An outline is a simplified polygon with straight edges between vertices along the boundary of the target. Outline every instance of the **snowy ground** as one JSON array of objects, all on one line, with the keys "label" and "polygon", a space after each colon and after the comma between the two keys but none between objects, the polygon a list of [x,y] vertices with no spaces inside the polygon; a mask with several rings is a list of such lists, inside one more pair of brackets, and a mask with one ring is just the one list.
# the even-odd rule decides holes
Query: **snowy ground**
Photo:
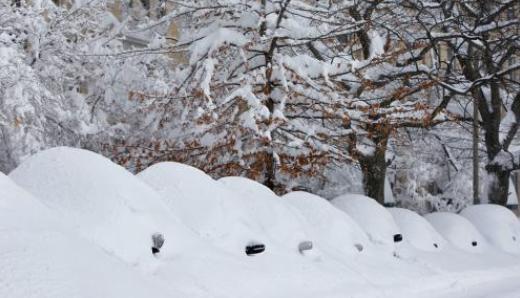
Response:
[{"label": "snowy ground", "polygon": [[[382,208],[366,197],[346,195],[329,202],[317,196],[301,192],[292,193],[280,198],[260,184],[241,178],[227,178],[216,181],[200,171],[184,165],[165,163],[154,166],[136,176],[96,154],[78,149],[56,148],[37,154],[7,176],[0,174],[0,298],[62,298],[213,297],[240,298],[244,297],[281,298],[293,297],[442,298],[520,297],[520,223],[509,211],[495,207],[468,208],[462,215],[434,214],[424,218],[407,210]],[[159,254],[152,255],[152,234],[161,233],[166,240]],[[246,256],[245,248],[254,244],[265,244],[265,252],[255,256]],[[403,241],[394,242],[396,235],[402,235]]]}]

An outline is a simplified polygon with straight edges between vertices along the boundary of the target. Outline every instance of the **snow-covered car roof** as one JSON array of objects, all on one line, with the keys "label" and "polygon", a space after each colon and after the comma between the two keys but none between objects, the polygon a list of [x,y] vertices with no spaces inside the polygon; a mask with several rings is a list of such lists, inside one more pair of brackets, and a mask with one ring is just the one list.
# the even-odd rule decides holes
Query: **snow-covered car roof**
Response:
[{"label": "snow-covered car roof", "polygon": [[171,213],[154,190],[126,170],[100,155],[85,150],[69,148],[53,148],[39,153],[29,158],[9,175],[13,180],[32,194],[38,196],[45,205],[77,229],[83,236],[100,245],[104,249],[131,264],[144,265],[155,262],[151,250],[153,243],[152,236],[157,233],[163,234],[165,241],[163,249],[165,253],[181,252],[186,247],[198,246],[198,238],[182,224],[180,220]]},{"label": "snow-covered car roof", "polygon": [[282,197],[300,212],[310,224],[309,234],[321,244],[340,252],[349,254],[362,251],[370,244],[367,236],[357,223],[345,213],[332,206],[327,200],[311,193],[300,191],[295,191],[287,194]]},{"label": "snow-covered car roof", "polygon": [[425,215],[425,217],[442,236],[454,246],[460,249],[471,252],[483,252],[487,249],[489,245],[480,232],[474,227],[470,221],[460,215],[446,212],[436,212]]},{"label": "snow-covered car roof", "polygon": [[516,215],[510,210],[502,206],[491,204],[485,204],[481,205],[475,205],[465,208],[460,214],[471,222],[492,245],[500,249],[511,253],[520,254],[520,223]]},{"label": "snow-covered car roof", "polygon": [[307,223],[305,219],[291,206],[279,197],[267,187],[255,181],[241,177],[226,177],[217,180],[236,194],[240,199],[242,207],[248,209],[249,212],[254,215],[256,219],[261,225],[266,232],[277,244],[285,247],[290,250],[299,252],[300,243],[313,240],[304,232],[304,227]]},{"label": "snow-covered car roof", "polygon": [[95,297],[123,297],[134,298],[151,296],[156,297],[173,297],[186,296],[187,294],[165,286],[142,274],[105,251],[98,246],[78,235],[75,229],[68,221],[62,220],[61,214],[54,213],[37,199],[15,184],[10,178],[0,172],[0,256],[0,292],[2,297],[17,298],[40,298],[44,296],[88,298]]},{"label": "snow-covered car roof", "polygon": [[389,208],[387,209],[393,217],[403,235],[403,238],[411,244],[414,248],[425,251],[440,251],[444,248],[446,240],[442,237],[428,221],[413,211],[401,208]]},{"label": "snow-covered car roof", "polygon": [[266,237],[259,225],[246,210],[241,207],[238,199],[235,194],[200,170],[184,164],[169,162],[163,162],[151,166],[136,176],[148,184],[158,192],[170,210],[178,214],[186,225],[201,236],[210,239],[216,244],[230,250],[242,253],[247,245],[257,243],[263,243]]},{"label": "snow-covered car roof", "polygon": [[360,227],[364,230],[373,243],[394,246],[395,241],[399,242],[400,240],[394,238],[400,238],[396,235],[401,235],[401,232],[390,213],[373,199],[363,195],[353,194],[346,194],[337,197],[331,200],[332,204],[339,209],[347,213],[352,219],[358,223]]}]

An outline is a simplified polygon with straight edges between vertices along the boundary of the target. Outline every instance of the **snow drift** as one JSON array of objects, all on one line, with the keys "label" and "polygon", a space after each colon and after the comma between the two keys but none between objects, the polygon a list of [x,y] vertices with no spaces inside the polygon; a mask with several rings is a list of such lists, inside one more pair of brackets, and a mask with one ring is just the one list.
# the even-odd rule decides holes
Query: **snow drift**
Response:
[{"label": "snow drift", "polygon": [[137,175],[138,177],[154,188],[160,195],[170,210],[178,214],[186,225],[201,236],[210,239],[213,243],[243,256],[247,245],[255,243],[264,243],[266,237],[256,222],[254,218],[239,206],[238,200],[232,192],[203,172],[193,167],[179,163],[163,162],[150,167]]},{"label": "snow drift", "polygon": [[246,178],[238,177],[225,177],[217,180],[236,194],[240,200],[240,205],[248,210],[251,214],[255,214],[254,218],[262,227],[271,238],[280,246],[294,252],[299,252],[299,247],[302,242],[313,240],[304,232],[303,226],[307,224],[304,218],[267,187],[255,181]]},{"label": "snow drift", "polygon": [[[425,252],[417,253],[417,259],[388,254],[388,247],[395,251],[393,236],[399,231],[391,215],[374,201],[363,196],[336,198],[335,204],[348,212],[354,219],[314,195],[298,192],[280,198],[263,186],[251,180],[233,177],[215,181],[200,171],[179,164],[162,164],[139,175],[155,187],[149,185],[101,156],[84,150],[64,148],[55,148],[33,156],[11,173],[11,177],[33,194],[41,197],[34,198],[0,174],[0,297],[27,298],[52,297],[60,298],[215,297],[342,297],[346,296],[381,297],[390,295],[397,297],[420,296],[427,291],[450,287],[454,279],[477,282],[501,279],[518,270],[516,256],[491,250],[479,255],[464,253],[455,248],[432,254]],[[252,239],[264,241],[268,244],[267,252],[257,257],[245,257],[243,243]],[[308,239],[317,245],[310,251],[298,252],[300,244]],[[440,219],[455,230],[462,224],[450,219]],[[360,253],[351,248],[362,241],[367,249]],[[417,218],[410,216],[409,224],[421,229]],[[336,251],[331,248],[349,246],[349,251]],[[373,245],[361,229],[369,233],[371,241],[385,245]],[[160,248],[160,253],[152,255],[151,247]],[[463,222],[461,233],[469,233]]]},{"label": "snow drift", "polygon": [[465,251],[472,252],[484,252],[488,248],[488,244],[480,232],[465,218],[459,215],[445,212],[438,212],[425,215],[425,217],[440,234],[447,240],[456,247]]},{"label": "snow drift", "polygon": [[69,223],[62,221],[58,215],[54,213],[0,172],[0,297],[19,298],[40,298],[44,297],[63,298],[72,298],[125,297],[129,298],[148,297],[172,297],[186,296],[181,292],[168,288],[133,269],[116,258],[106,254],[97,246],[78,236],[75,229],[69,227]]},{"label": "snow drift", "polygon": [[475,205],[465,208],[461,213],[461,215],[470,221],[484,236],[490,243],[497,248],[511,253],[520,254],[520,222],[514,213],[508,209],[502,206],[491,204],[487,204],[483,205]]},{"label": "snow drift", "polygon": [[445,245],[445,241],[442,237],[432,226],[428,221],[416,213],[406,209],[398,208],[387,208],[388,212],[392,215],[394,220],[397,224],[405,239],[416,249],[424,251],[439,251],[443,249]]},{"label": "snow drift", "polygon": [[129,172],[100,155],[85,150],[68,148],[53,148],[39,153],[28,159],[11,173],[10,177],[21,186],[40,199],[48,207],[78,230],[82,236],[100,245],[103,249],[130,264],[138,265],[147,270],[156,266],[156,260],[151,252],[153,234],[158,233],[164,234],[165,242],[162,252],[166,254],[177,254],[200,245],[195,237],[173,214],[169,213],[156,192]]},{"label": "snow drift", "polygon": [[301,213],[309,223],[310,230],[308,232],[316,242],[335,250],[344,253],[353,253],[363,251],[370,244],[367,236],[354,220],[353,220],[345,213],[335,208],[326,200],[316,195],[306,192],[296,191],[285,194],[282,198],[287,201]]},{"label": "snow drift", "polygon": [[365,231],[372,242],[385,246],[394,247],[395,243],[400,241],[398,235],[401,235],[401,232],[390,213],[386,209],[371,198],[362,195],[352,194],[346,194],[335,198],[330,202],[339,209],[347,213],[352,219],[358,223],[361,228]]}]

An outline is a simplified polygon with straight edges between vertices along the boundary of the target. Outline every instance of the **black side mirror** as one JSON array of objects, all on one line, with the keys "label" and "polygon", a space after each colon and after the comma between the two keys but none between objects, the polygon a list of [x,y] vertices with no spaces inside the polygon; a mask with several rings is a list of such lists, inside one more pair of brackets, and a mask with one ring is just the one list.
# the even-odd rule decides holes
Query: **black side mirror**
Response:
[{"label": "black side mirror", "polygon": [[402,235],[400,234],[395,234],[393,237],[395,243],[401,242],[403,239]]},{"label": "black side mirror", "polygon": [[363,246],[360,244],[354,244],[354,246],[360,253],[363,249]]},{"label": "black side mirror", "polygon": [[473,247],[477,246],[477,241],[473,241],[471,244],[473,245],[471,246],[475,246]]},{"label": "black side mirror", "polygon": [[438,244],[436,243],[435,243],[432,245],[436,248],[438,248]]},{"label": "black side mirror", "polygon": [[257,244],[253,243],[246,246],[245,253],[249,256],[250,256],[262,253],[265,251],[265,245],[263,244]]},{"label": "black side mirror", "polygon": [[152,241],[153,245],[152,248],[152,252],[154,255],[160,252],[160,248],[161,249],[163,245],[165,240],[163,235],[160,233],[156,233],[152,235]]}]

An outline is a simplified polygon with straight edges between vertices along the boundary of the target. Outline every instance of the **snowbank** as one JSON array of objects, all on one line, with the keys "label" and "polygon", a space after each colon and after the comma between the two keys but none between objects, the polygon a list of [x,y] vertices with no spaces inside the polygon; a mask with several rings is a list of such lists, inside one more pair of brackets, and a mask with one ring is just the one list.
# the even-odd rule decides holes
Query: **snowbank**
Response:
[{"label": "snowbank", "polygon": [[10,174],[11,178],[21,186],[40,199],[49,208],[73,226],[78,229],[81,235],[98,244],[107,252],[120,258],[129,264],[141,266],[144,270],[152,270],[158,264],[151,252],[153,234],[158,233],[164,234],[165,242],[161,254],[177,254],[199,245],[195,237],[173,214],[169,213],[156,192],[129,172],[100,155],[85,150],[68,148],[54,148],[39,153],[28,159]]},{"label": "snowbank", "polygon": [[[162,200],[160,195],[146,183],[99,155],[83,150],[64,148],[55,148],[38,154],[30,158],[10,175],[30,191],[41,196],[41,201],[78,234],[116,259],[131,265],[128,269],[136,274],[147,273],[146,278],[151,278],[161,285],[156,287],[176,296],[196,297],[203,296],[232,297],[257,297],[314,296],[320,293],[328,293],[328,297],[338,296],[338,292],[331,290],[344,287],[363,289],[367,283],[353,274],[338,275],[338,270],[330,270],[333,266],[320,266],[314,266],[315,260],[302,257],[299,253],[286,253],[278,255],[274,251],[286,251],[280,247],[265,255],[249,258],[244,255],[241,247],[240,257],[221,250],[191,232]],[[286,222],[291,212],[285,212],[279,220],[280,228],[273,226],[274,235],[283,230],[288,243],[292,243],[291,236],[304,234],[298,226],[288,232]],[[164,234],[165,242],[160,254],[154,256],[151,251],[152,235],[158,232]],[[248,218],[245,222],[229,221],[225,226],[230,229],[234,225],[253,226],[257,224]],[[199,206],[192,211],[202,213],[219,204]],[[235,240],[235,234],[220,234],[217,227],[214,235]],[[139,297],[165,296],[150,290],[150,295],[144,294]],[[97,297],[134,297],[130,295],[98,295]],[[202,223],[201,227],[211,227],[212,219]],[[230,211],[237,208],[231,207],[222,209]],[[182,175],[190,176],[189,171]],[[178,293],[190,293],[185,296]],[[295,223],[289,218],[288,223]],[[140,284],[136,279],[133,284]]]},{"label": "snowbank", "polygon": [[406,209],[398,208],[387,208],[388,211],[393,217],[403,235],[403,238],[411,244],[416,249],[424,251],[441,251],[445,245],[445,241],[442,237],[432,226],[428,221],[416,213]]},{"label": "snowbank", "polygon": [[[253,191],[246,197],[236,194],[224,185],[197,169],[186,165],[168,162],[157,164],[140,173],[138,177],[156,189],[171,210],[177,212],[190,228],[216,245],[231,253],[226,256],[217,255],[211,251],[204,252],[202,262],[191,259],[177,260],[170,266],[162,268],[158,274],[162,276],[182,276],[184,271],[191,274],[201,285],[217,295],[237,297],[249,296],[266,297],[310,295],[308,289],[302,292],[303,285],[312,285],[313,291],[319,292],[346,284],[345,276],[348,276],[348,286],[363,288],[367,284],[353,274],[336,275],[340,269],[329,262],[321,261],[315,267],[311,257],[310,261],[300,255],[288,250],[283,241],[303,233],[300,226],[286,225],[286,219],[291,225],[291,214],[285,208],[282,215],[277,215],[281,210],[264,198],[253,195]],[[266,252],[254,257],[245,256],[245,246],[250,243],[262,243],[266,245]],[[269,231],[264,230],[265,219],[278,221],[268,224],[274,224]],[[297,251],[299,243],[295,243],[293,249]],[[203,264],[204,268],[192,269]],[[282,204],[281,199],[273,198]],[[269,196],[275,196],[268,191]]]},{"label": "snowbank", "polygon": [[502,206],[489,204],[483,205],[475,205],[465,208],[461,213],[461,215],[470,221],[484,236],[491,244],[497,248],[511,253],[520,254],[520,222],[514,213],[508,209]]},{"label": "snowbank", "polygon": [[201,236],[209,239],[213,242],[240,255],[244,255],[245,247],[251,243],[264,243],[266,238],[254,218],[249,215],[238,204],[239,199],[232,192],[203,172],[193,167],[179,163],[163,162],[155,165],[138,174],[138,177],[154,188],[159,194],[171,211],[177,213],[186,224],[194,231]]},{"label": "snowbank", "polygon": [[277,242],[277,245],[284,247],[294,252],[299,252],[299,247],[302,242],[313,240],[303,231],[303,226],[307,224],[304,218],[299,214],[267,187],[255,181],[246,178],[238,177],[225,177],[217,180],[236,194],[240,199],[241,206],[249,211],[250,213],[255,215],[255,219],[272,239]]},{"label": "snowbank", "polygon": [[[340,276],[348,278],[352,275],[369,280],[370,284],[383,287],[392,286],[399,283],[408,284],[414,279],[431,274],[431,269],[403,259],[402,255],[408,252],[397,251],[393,243],[394,228],[388,235],[377,234],[380,227],[368,226],[370,232],[380,237],[387,237],[390,239],[382,238],[388,241],[392,245],[373,245],[362,226],[348,214],[340,210],[322,198],[303,192],[293,192],[282,197],[293,205],[300,211],[310,224],[309,234],[315,239],[318,245],[322,244],[327,257],[331,256],[343,265]],[[372,201],[368,201],[369,206],[363,209],[367,212],[374,208],[376,213],[366,213],[370,221],[374,220],[381,212],[392,223],[392,218],[385,209],[374,202],[377,206],[371,206]],[[362,253],[358,253],[355,245],[361,243],[363,247]],[[372,200],[361,195],[361,200]],[[396,252],[401,258],[393,257]],[[388,223],[379,225],[387,227]]]},{"label": "snowbank", "polygon": [[335,250],[344,253],[356,253],[365,249],[369,246],[369,241],[367,236],[354,220],[353,220],[346,214],[335,208],[326,200],[318,196],[305,192],[297,191],[286,194],[282,198],[287,201],[301,213],[309,223],[310,230],[307,232],[316,242]]},{"label": "snowbank", "polygon": [[372,242],[390,247],[394,247],[394,237],[401,234],[400,230],[394,220],[392,216],[386,209],[371,198],[362,195],[352,194],[347,194],[334,198],[331,202],[334,206],[348,214],[352,219],[358,223],[361,228],[365,231]]},{"label": "snowbank", "polygon": [[[395,251],[393,235],[400,232],[391,215],[374,201],[364,196],[345,196],[334,199],[335,205],[348,212],[352,218],[331,206],[324,200],[310,194],[298,192],[279,198],[267,188],[251,180],[233,177],[215,181],[198,170],[178,164],[160,164],[140,174],[154,188],[101,156],[83,150],[63,148],[55,148],[35,155],[10,174],[13,179],[39,198],[34,198],[4,176],[0,174],[0,297],[19,298],[65,298],[210,297],[267,297],[274,298],[297,297],[399,297],[420,296],[428,291],[448,287],[456,280],[470,281],[478,272],[477,282],[501,278],[519,269],[513,255],[491,250],[479,255],[464,253],[454,248],[437,253],[420,252],[418,259],[397,257],[387,253],[390,246]],[[266,253],[256,257],[246,257],[243,253],[244,241],[259,240],[268,243]],[[445,215],[439,226],[444,225],[468,235],[468,226],[455,215]],[[164,235],[165,242],[159,254],[151,255],[152,237],[156,232]],[[317,245],[309,252],[299,253],[298,245],[309,240]],[[411,216],[404,222],[422,231],[418,218]],[[370,248],[358,254],[352,247],[359,242]],[[445,276],[437,273],[453,268],[459,272],[455,275],[448,272]],[[372,241],[386,245],[372,245],[361,229],[367,231]],[[231,249],[240,249],[239,257]]]},{"label": "snowbank", "polygon": [[61,298],[75,298],[124,297],[128,298],[149,297],[172,297],[187,296],[181,292],[168,288],[133,269],[121,261],[106,254],[98,247],[77,235],[76,231],[33,197],[19,187],[7,177],[0,172],[0,297],[19,298],[40,298],[44,297]]},{"label": "snowbank", "polygon": [[448,241],[456,247],[465,251],[472,252],[484,252],[489,246],[485,239],[473,225],[465,218],[456,214],[444,212],[437,212],[435,213],[428,214],[424,216],[440,234]]}]

